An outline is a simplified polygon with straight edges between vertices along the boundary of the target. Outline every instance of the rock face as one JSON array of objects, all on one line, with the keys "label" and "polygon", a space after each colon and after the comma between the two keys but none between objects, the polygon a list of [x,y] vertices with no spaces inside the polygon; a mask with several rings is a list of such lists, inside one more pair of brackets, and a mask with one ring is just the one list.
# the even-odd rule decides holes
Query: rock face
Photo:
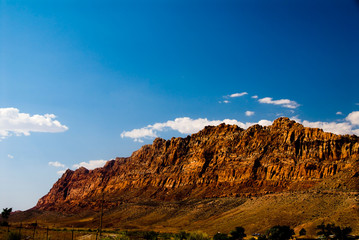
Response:
[{"label": "rock face", "polygon": [[271,193],[301,191],[358,191],[359,167],[359,138],[355,136],[342,136],[324,132],[320,129],[306,128],[299,124],[286,118],[278,118],[271,126],[265,127],[255,125],[245,130],[233,125],[208,126],[201,131],[185,138],[174,138],[167,140],[158,138],[154,140],[153,144],[144,146],[127,158],[117,158],[108,162],[104,167],[91,170],[80,168],[75,171],[67,170],[59,180],[55,183],[50,192],[39,200],[35,209],[65,212],[76,212],[86,209],[98,209],[103,194],[107,200],[104,204],[106,208],[116,207],[126,202],[136,202],[148,199],[159,201],[173,201],[177,200],[260,195]]}]

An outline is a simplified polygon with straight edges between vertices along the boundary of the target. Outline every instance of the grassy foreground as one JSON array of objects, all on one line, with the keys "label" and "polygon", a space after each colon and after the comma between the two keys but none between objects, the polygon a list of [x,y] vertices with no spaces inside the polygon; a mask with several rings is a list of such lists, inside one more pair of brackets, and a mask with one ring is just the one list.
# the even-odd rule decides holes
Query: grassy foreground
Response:
[{"label": "grassy foreground", "polygon": [[[203,231],[213,236],[218,232],[228,233],[238,226],[243,226],[248,234],[263,233],[274,225],[284,225],[291,226],[297,234],[301,228],[307,229],[307,235],[316,236],[316,227],[322,223],[329,223],[344,227],[351,226],[353,234],[359,235],[359,214],[358,196],[349,193],[337,192],[328,193],[324,192],[318,193],[306,192],[296,193],[270,194],[258,197],[244,198],[228,198],[206,199],[175,202],[149,202],[125,203],[117,208],[104,211],[103,222],[103,229],[118,229],[132,231],[143,231],[170,232],[175,233],[181,231],[186,231],[190,232]],[[97,229],[99,225],[99,212],[90,212],[78,214],[67,215],[51,212],[31,211],[14,214],[9,220],[11,224],[30,223],[37,221],[41,225],[57,228],[69,228],[86,229],[90,228]]]},{"label": "grassy foreground", "polygon": [[212,236],[202,232],[189,232],[181,231],[177,233],[163,233],[152,231],[132,231],[110,230],[102,230],[100,233],[98,230],[88,229],[78,229],[73,228],[69,229],[65,228],[52,228],[34,225],[27,225],[0,227],[0,239],[5,240],[19,240],[23,239],[52,240],[284,240],[295,239],[310,240],[314,239],[331,240],[342,240],[359,239],[359,236],[350,235],[351,231],[351,228],[343,228],[336,226],[333,224],[322,224],[317,227],[317,236],[307,236],[305,228],[296,233],[288,226],[282,226],[278,225],[269,229],[263,234],[258,234],[258,233],[247,236],[243,227],[237,227],[228,234],[218,232]]}]

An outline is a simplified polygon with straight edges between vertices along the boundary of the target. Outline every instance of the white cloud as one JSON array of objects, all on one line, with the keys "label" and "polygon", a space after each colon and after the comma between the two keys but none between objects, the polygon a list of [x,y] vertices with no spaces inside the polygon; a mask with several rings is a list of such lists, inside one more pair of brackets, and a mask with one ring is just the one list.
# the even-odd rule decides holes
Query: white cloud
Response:
[{"label": "white cloud", "polygon": [[57,172],[58,175],[62,175],[67,171],[65,170],[60,170],[58,171]]},{"label": "white cloud", "polygon": [[273,99],[269,97],[267,97],[257,100],[261,103],[268,104],[280,105],[284,107],[294,109],[300,106],[297,102],[287,99],[273,100]]},{"label": "white cloud", "polygon": [[58,120],[53,120],[57,117],[53,114],[48,114],[40,115],[36,114],[31,116],[30,114],[24,113],[20,113],[19,109],[15,108],[0,108],[0,139],[14,135],[18,136],[23,135],[28,136],[32,132],[48,132],[50,133],[63,132],[69,129],[67,126],[61,124]]},{"label": "white cloud", "polygon": [[339,122],[324,122],[320,121],[312,122],[305,120],[301,120],[295,117],[291,118],[301,124],[302,124],[306,127],[317,128],[323,129],[325,132],[329,132],[337,134],[354,134],[359,136],[359,129],[356,128],[356,125],[359,125],[359,111],[355,111],[351,113],[344,119],[347,121]]},{"label": "white cloud", "polygon": [[250,98],[256,99],[259,97],[256,95],[255,95]]},{"label": "white cloud", "polygon": [[[195,133],[201,130],[206,126],[215,126],[224,123],[238,126],[245,129],[255,124],[258,124],[264,126],[268,126],[272,124],[272,121],[266,120],[261,120],[256,123],[252,122],[248,122],[244,123],[234,119],[214,120],[209,120],[205,118],[192,119],[188,117],[183,117],[181,118],[176,118],[176,119],[161,123],[156,123],[142,128],[136,129],[129,131],[124,131],[121,135],[122,138],[128,137],[133,139],[134,141],[143,142],[143,139],[151,139],[157,137],[159,133],[168,130],[172,130],[177,131],[182,134],[190,134]],[[298,119],[296,116],[291,118],[307,127],[316,128],[320,128],[327,132],[331,132],[337,134],[352,134],[359,135],[359,129],[355,126],[359,125],[359,111],[351,113],[344,119],[340,122],[324,122],[320,121],[312,122],[305,120]]]},{"label": "white cloud", "polygon": [[126,137],[133,138],[135,141],[144,142],[140,139],[143,138],[153,138],[157,137],[157,135],[151,127],[151,125],[148,126],[143,128],[138,129],[134,129],[130,131],[125,131],[121,133],[121,137],[123,138]]},{"label": "white cloud", "polygon": [[354,134],[354,130],[351,128],[354,127],[347,122],[338,123],[336,122],[323,122],[319,121],[315,122],[310,122],[306,120],[305,120],[301,123],[306,127],[316,128],[320,128],[322,129],[326,132],[329,132],[337,134]]},{"label": "white cloud", "polygon": [[250,111],[246,111],[245,114],[247,116],[253,116],[255,113],[256,112]]},{"label": "white cloud", "polygon": [[[260,120],[258,123],[259,125],[264,126],[268,126],[272,124],[274,122],[267,120]],[[254,125],[253,123],[252,125]]]},{"label": "white cloud", "polygon": [[[205,118],[192,119],[188,117],[183,117],[181,118],[177,118],[172,121],[172,120],[162,123],[157,123],[138,129],[134,129],[130,131],[124,131],[121,135],[122,138],[127,137],[132,138],[136,141],[142,141],[142,139],[149,139],[157,137],[157,133],[167,130],[174,130],[179,132],[183,134],[190,134],[195,133],[201,130],[206,126],[215,126],[224,123],[233,125],[237,125],[242,128],[247,128],[253,125],[257,123],[254,123],[243,123],[239,121],[233,119],[215,120],[209,120]],[[262,120],[258,123],[265,126],[270,124],[273,122],[266,120]]]},{"label": "white cloud", "polygon": [[351,113],[346,117],[347,122],[348,121],[352,123],[351,124],[355,125],[359,125],[359,111],[355,111]]},{"label": "white cloud", "polygon": [[335,115],[343,115],[343,113],[339,111],[335,113],[337,114]]},{"label": "white cloud", "polygon": [[232,98],[241,97],[248,94],[247,92],[244,92],[240,93],[236,93],[226,96]]},{"label": "white cloud", "polygon": [[9,157],[7,158],[13,159],[14,157],[14,156],[10,154],[6,155]]},{"label": "white cloud", "polygon": [[53,162],[49,162],[48,165],[51,166],[59,168],[65,168],[65,165],[57,161]]},{"label": "white cloud", "polygon": [[81,167],[84,167],[90,170],[100,167],[103,167],[106,163],[108,161],[104,160],[91,160],[88,162],[83,162],[76,164],[72,165],[74,166],[72,167],[77,169]]}]

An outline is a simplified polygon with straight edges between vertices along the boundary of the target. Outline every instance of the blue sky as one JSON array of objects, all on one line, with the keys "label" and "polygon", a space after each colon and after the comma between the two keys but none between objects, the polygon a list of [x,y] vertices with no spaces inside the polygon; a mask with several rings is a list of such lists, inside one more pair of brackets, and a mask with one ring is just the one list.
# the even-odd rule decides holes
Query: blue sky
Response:
[{"label": "blue sky", "polygon": [[10,1],[2,0],[0,5],[0,208],[11,207],[24,210],[34,206],[39,198],[47,193],[64,169],[82,166],[93,168],[112,158],[128,156],[142,145],[151,143],[155,137],[169,138],[189,135],[209,124],[215,125],[223,121],[245,127],[255,123],[267,125],[279,116],[287,116],[311,127],[321,127],[328,131],[339,133],[359,134],[359,2],[354,0],[295,0],[175,1]]}]

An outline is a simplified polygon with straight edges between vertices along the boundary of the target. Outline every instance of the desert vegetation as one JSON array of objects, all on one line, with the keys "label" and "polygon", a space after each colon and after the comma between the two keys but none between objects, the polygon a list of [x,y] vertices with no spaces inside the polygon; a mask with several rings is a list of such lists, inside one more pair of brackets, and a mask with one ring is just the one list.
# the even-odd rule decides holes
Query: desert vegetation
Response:
[{"label": "desert vegetation", "polygon": [[327,239],[331,239],[344,240],[349,239],[349,235],[352,231],[351,227],[346,227],[342,228],[333,224],[326,224],[326,226],[323,222],[322,224],[317,226],[318,231],[319,230],[318,234],[320,237],[320,239],[327,240]]},{"label": "desert vegetation", "polygon": [[2,212],[1,213],[1,219],[2,221],[0,223],[1,226],[8,226],[8,219],[12,211],[12,208],[3,208]]},{"label": "desert vegetation", "polygon": [[0,229],[0,238],[4,240],[19,240],[23,239],[50,240],[136,240],[280,240],[299,239],[308,240],[312,239],[331,240],[341,240],[358,239],[359,237],[348,235],[352,232],[350,227],[342,227],[331,224],[322,224],[317,226],[317,236],[306,236],[304,227],[297,233],[290,227],[281,225],[273,226],[263,233],[246,234],[244,227],[237,227],[228,233],[217,233],[212,236],[200,231],[191,232],[181,231],[177,233],[167,233],[152,231],[124,231],[116,229],[112,230],[102,230],[101,232],[97,229],[54,228],[51,228],[37,225],[37,223],[31,224],[23,224],[16,226],[2,226]]}]

